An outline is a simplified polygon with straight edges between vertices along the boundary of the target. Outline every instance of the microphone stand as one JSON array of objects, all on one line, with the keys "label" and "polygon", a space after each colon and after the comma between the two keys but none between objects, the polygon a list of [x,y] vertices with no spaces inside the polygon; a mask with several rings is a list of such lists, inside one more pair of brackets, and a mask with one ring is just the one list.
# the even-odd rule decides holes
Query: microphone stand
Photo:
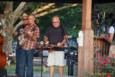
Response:
[{"label": "microphone stand", "polygon": [[41,48],[41,77],[43,77],[43,48],[42,47],[44,46],[44,42],[42,41],[40,42]]}]

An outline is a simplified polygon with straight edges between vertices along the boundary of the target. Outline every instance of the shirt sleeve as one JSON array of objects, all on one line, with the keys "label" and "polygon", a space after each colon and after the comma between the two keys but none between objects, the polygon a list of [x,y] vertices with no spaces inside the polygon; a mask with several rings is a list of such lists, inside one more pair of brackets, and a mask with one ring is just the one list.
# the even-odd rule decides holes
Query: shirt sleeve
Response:
[{"label": "shirt sleeve", "polygon": [[112,25],[109,29],[109,33],[114,33],[115,31],[113,26]]},{"label": "shirt sleeve", "polygon": [[65,27],[62,26],[63,30],[63,35],[67,35],[68,34],[65,28]]}]

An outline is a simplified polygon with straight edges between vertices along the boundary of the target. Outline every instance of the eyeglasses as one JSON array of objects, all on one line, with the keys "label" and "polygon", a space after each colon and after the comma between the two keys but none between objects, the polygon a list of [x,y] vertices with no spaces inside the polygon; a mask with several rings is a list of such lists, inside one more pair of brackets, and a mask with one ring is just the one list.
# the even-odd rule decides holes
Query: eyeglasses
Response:
[{"label": "eyeglasses", "polygon": [[27,19],[21,19],[24,20],[29,20]]},{"label": "eyeglasses", "polygon": [[60,23],[58,21],[56,22],[51,22],[54,23]]}]

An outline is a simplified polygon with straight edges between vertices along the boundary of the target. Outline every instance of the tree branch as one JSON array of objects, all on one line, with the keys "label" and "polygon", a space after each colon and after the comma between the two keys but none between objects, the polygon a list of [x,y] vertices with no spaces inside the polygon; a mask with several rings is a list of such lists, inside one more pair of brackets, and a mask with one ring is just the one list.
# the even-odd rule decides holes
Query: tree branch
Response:
[{"label": "tree branch", "polygon": [[14,24],[21,14],[22,14],[24,10],[23,9],[26,3],[27,2],[21,2],[17,8],[14,12],[13,14],[14,20],[13,24]]}]

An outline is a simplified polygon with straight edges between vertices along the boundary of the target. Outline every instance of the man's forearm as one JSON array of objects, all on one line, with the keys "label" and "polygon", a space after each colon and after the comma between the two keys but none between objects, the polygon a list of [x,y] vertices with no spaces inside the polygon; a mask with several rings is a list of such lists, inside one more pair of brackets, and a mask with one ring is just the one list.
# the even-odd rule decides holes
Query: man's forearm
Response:
[{"label": "man's forearm", "polygon": [[67,39],[67,35],[65,35],[63,41],[61,43],[62,45],[66,43]]},{"label": "man's forearm", "polygon": [[44,40],[45,44],[49,44],[49,41],[47,36],[44,36]]}]

